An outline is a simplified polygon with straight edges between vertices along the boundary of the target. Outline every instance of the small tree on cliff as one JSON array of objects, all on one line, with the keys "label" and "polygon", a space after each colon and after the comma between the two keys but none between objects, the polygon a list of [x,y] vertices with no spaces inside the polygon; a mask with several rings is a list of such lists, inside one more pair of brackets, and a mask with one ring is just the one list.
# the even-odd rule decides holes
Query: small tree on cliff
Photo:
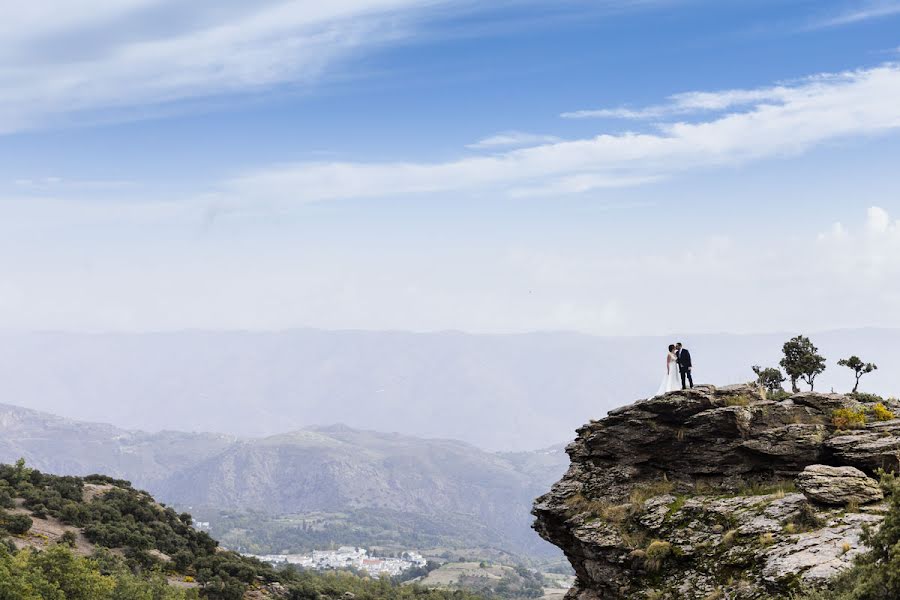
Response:
[{"label": "small tree on cliff", "polygon": [[877,370],[877,366],[873,363],[864,363],[858,356],[854,355],[845,359],[840,359],[837,363],[838,365],[847,367],[853,370],[855,375],[856,380],[852,392],[855,393],[857,392],[860,379],[863,375],[870,373],[875,370]]},{"label": "small tree on cliff", "polygon": [[783,345],[784,358],[781,359],[780,364],[784,369],[791,382],[792,390],[795,393],[799,392],[797,381],[802,380],[810,386],[810,391],[814,390],[814,379],[825,370],[825,358],[818,354],[818,350],[807,337],[801,335],[791,339]]},{"label": "small tree on cliff", "polygon": [[772,367],[766,368],[757,365],[752,367],[753,372],[757,375],[756,384],[761,388],[766,390],[767,392],[772,393],[783,391],[782,384],[786,379],[783,375],[780,369]]}]

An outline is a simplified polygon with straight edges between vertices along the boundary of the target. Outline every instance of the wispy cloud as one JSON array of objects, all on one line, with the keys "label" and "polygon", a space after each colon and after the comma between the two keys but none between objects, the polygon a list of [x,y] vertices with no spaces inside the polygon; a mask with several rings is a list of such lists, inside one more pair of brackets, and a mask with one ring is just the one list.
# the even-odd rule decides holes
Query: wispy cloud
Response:
[{"label": "wispy cloud", "polygon": [[550,143],[562,141],[560,137],[549,135],[545,135],[516,131],[508,131],[493,135],[466,146],[467,148],[479,150],[488,149],[519,147],[544,143]]},{"label": "wispy cloud", "polygon": [[603,118],[638,120],[663,118],[705,112],[715,112],[767,102],[782,102],[796,91],[797,87],[778,87],[744,90],[731,90],[712,92],[696,91],[672,95],[668,98],[669,103],[639,108],[620,107],[612,108],[585,109],[561,113],[560,117],[570,119]]},{"label": "wispy cloud", "polygon": [[[167,113],[180,102],[287,88],[304,89],[321,83],[352,58],[387,45],[435,35],[455,17],[491,13],[499,24],[497,10],[531,4],[533,0],[506,0],[501,3],[480,3],[475,0],[266,0],[251,2],[232,0],[196,0],[188,3],[169,0],[88,0],[66,3],[53,0],[32,0],[4,13],[0,31],[0,134],[76,121],[89,122]],[[603,0],[604,15],[616,9],[638,9],[664,0]],[[566,14],[589,10],[574,3],[564,3]]]},{"label": "wispy cloud", "polygon": [[809,25],[808,29],[821,29],[844,26],[892,16],[900,14],[900,2],[893,0],[879,0],[859,3],[852,9],[815,20]]},{"label": "wispy cloud", "polygon": [[88,1],[77,6],[46,0],[34,0],[6,14],[0,27],[0,118],[0,133],[47,125],[55,119],[83,111],[170,103],[186,99],[259,90],[279,84],[303,85],[318,80],[329,66],[352,53],[411,36],[417,20],[438,5],[450,4],[449,0],[334,0],[326,3],[303,0],[268,0],[254,3],[201,1],[186,3],[158,0]]},{"label": "wispy cloud", "polygon": [[431,194],[463,191],[513,194],[583,192],[599,188],[638,184],[693,169],[741,163],[774,156],[800,153],[822,143],[847,137],[875,134],[900,129],[900,64],[890,63],[873,68],[811,77],[794,84],[750,90],[680,94],[672,104],[653,109],[654,113],[669,114],[700,110],[729,111],[700,121],[664,123],[655,133],[602,134],[589,138],[537,144],[498,153],[443,162],[308,162],[263,168],[234,179],[224,188],[228,196],[256,201],[309,202],[342,198],[372,198],[400,194]]}]

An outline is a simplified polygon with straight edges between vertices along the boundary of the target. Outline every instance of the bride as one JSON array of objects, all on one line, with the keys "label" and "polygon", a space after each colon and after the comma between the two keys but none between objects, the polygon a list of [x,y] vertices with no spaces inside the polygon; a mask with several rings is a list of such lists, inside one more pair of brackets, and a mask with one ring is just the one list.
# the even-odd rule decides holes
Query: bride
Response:
[{"label": "bride", "polygon": [[666,360],[666,374],[656,395],[661,395],[668,392],[680,389],[677,357],[675,353],[675,345],[669,345]]}]

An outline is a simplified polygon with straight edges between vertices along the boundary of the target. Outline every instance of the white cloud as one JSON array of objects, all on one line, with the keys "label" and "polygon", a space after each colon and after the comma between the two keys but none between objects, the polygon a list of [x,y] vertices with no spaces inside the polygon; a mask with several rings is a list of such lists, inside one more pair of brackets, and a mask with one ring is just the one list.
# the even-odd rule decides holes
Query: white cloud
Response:
[{"label": "white cloud", "polygon": [[820,29],[850,25],[867,21],[894,16],[900,14],[900,3],[895,0],[876,0],[859,3],[854,9],[814,21],[807,29]]},{"label": "white cloud", "polygon": [[823,242],[844,240],[848,238],[848,233],[842,222],[835,222],[832,226],[829,231],[820,233],[818,236],[819,241]]},{"label": "white cloud", "polygon": [[880,234],[889,233],[892,229],[895,230],[900,229],[896,225],[892,225],[890,216],[884,209],[874,206],[868,209],[868,230],[873,233]]},{"label": "white cloud", "polygon": [[51,0],[35,0],[5,11],[0,31],[0,133],[41,126],[79,111],[150,105],[186,99],[256,90],[281,83],[302,84],[317,80],[326,68],[352,51],[411,36],[415,18],[446,0],[331,0],[325,3],[306,0],[273,0],[246,2],[201,0],[187,3],[164,0],[92,0],[76,3],[62,3]]},{"label": "white cloud", "polygon": [[771,102],[782,103],[795,93],[796,88],[779,86],[768,88],[749,90],[729,90],[717,92],[690,92],[672,95],[666,104],[634,109],[625,107],[576,110],[562,113],[560,117],[569,119],[608,118],[637,120],[654,119],[705,112],[719,112],[733,108]]},{"label": "white cloud", "polygon": [[[75,122],[141,117],[149,111],[174,110],[169,104],[218,96],[309,86],[337,73],[335,66],[360,53],[430,33],[424,24],[446,20],[448,16],[494,10],[498,7],[470,0],[262,0],[250,2],[235,0],[86,0],[75,2],[32,0],[6,7],[0,26],[0,134]],[[608,0],[601,4],[609,11],[653,5],[660,1]],[[586,11],[586,7],[566,5],[564,12]],[[532,1],[510,0],[503,7]]]},{"label": "white cloud", "polygon": [[508,131],[493,135],[466,146],[467,148],[479,150],[486,149],[508,148],[547,143],[554,143],[562,140],[556,136],[536,134],[518,131]]},{"label": "white cloud", "polygon": [[873,68],[812,77],[790,86],[720,92],[693,92],[676,96],[679,106],[723,108],[742,108],[706,120],[663,124],[657,133],[602,134],[591,138],[538,144],[501,153],[434,163],[419,162],[365,163],[343,162],[308,162],[263,168],[232,180],[223,191],[225,195],[246,200],[297,203],[343,198],[370,198],[401,194],[456,192],[503,193],[582,192],[597,188],[638,184],[693,169],[730,165],[771,157],[801,153],[817,145],[844,138],[892,132],[900,127],[900,64],[890,63]]}]

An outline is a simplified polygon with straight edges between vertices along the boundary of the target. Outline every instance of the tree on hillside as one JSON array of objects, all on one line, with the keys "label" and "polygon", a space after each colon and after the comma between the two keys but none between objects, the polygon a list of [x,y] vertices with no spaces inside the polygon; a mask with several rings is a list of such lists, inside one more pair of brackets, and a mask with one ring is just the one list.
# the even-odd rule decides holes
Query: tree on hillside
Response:
[{"label": "tree on hillside", "polygon": [[851,357],[844,359],[840,359],[837,363],[838,365],[847,367],[853,370],[855,375],[856,380],[852,392],[855,393],[857,392],[860,379],[863,375],[870,373],[878,368],[874,363],[864,363],[857,355],[852,355]]},{"label": "tree on hillside", "polygon": [[756,365],[751,368],[757,376],[756,385],[770,393],[782,391],[782,384],[786,379],[780,369],[772,367],[766,368]]},{"label": "tree on hillside", "polygon": [[797,381],[802,380],[810,386],[810,391],[814,390],[814,379],[825,370],[825,358],[818,354],[818,350],[807,337],[801,335],[791,339],[783,345],[784,358],[781,359],[780,364],[784,369],[791,382],[792,390],[795,393],[799,392]]}]

